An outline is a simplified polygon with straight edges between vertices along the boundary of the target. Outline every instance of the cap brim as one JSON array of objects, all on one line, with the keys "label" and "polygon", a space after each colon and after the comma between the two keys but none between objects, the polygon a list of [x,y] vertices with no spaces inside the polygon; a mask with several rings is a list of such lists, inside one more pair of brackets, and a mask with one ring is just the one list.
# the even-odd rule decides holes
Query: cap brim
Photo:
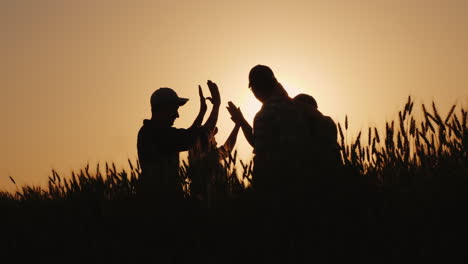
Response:
[{"label": "cap brim", "polygon": [[179,98],[178,100],[179,106],[182,106],[186,104],[189,99],[185,98]]}]

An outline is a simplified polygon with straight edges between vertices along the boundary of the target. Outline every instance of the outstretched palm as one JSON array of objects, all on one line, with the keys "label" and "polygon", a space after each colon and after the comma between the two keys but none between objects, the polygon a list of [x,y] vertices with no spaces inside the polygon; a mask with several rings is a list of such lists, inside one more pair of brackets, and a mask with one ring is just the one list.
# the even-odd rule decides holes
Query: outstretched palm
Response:
[{"label": "outstretched palm", "polygon": [[242,113],[239,107],[238,107],[233,103],[230,100],[228,103],[228,106],[226,107],[231,116],[231,120],[233,120],[236,124],[240,124],[243,122],[244,118]]},{"label": "outstretched palm", "polygon": [[218,106],[221,104],[221,100],[219,91],[218,87],[215,83],[210,80],[208,80],[207,84],[209,88],[211,95],[211,99],[210,101],[214,104],[212,105]]},{"label": "outstretched palm", "polygon": [[206,112],[207,108],[206,99],[211,100],[211,98],[205,98],[203,94],[203,92],[201,87],[200,85],[198,86],[199,90],[200,106],[200,111],[205,112]]}]

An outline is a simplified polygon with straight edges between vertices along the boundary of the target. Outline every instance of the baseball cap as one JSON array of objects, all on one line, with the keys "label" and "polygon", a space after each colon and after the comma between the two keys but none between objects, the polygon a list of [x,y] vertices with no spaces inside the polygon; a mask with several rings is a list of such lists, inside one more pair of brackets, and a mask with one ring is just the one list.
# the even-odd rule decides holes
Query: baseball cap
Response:
[{"label": "baseball cap", "polygon": [[166,87],[162,87],[158,89],[151,95],[151,105],[154,106],[159,105],[176,104],[180,106],[184,105],[189,99],[185,98],[180,98],[174,90],[170,88]]}]

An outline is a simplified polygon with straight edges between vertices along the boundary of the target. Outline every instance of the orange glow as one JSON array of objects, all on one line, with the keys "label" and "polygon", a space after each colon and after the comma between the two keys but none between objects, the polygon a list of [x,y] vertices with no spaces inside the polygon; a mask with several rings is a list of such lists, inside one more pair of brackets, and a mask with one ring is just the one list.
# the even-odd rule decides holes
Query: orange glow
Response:
[{"label": "orange glow", "polygon": [[[168,86],[190,100],[180,111],[180,119],[176,120],[175,127],[188,127],[198,112],[197,85],[201,84],[207,94],[206,80],[211,79],[219,85],[222,97],[222,107],[219,119],[217,141],[223,144],[233,126],[225,107],[230,100],[241,107],[250,123],[260,105],[246,86],[249,69],[257,64],[269,65],[291,96],[304,92],[314,96],[322,112],[342,122],[347,113],[350,118],[350,129],[354,132],[371,124],[380,124],[394,116],[409,94],[413,95],[417,102],[435,100],[444,112],[454,103],[468,102],[466,64],[468,60],[468,28],[468,1],[438,0],[392,1],[254,1],[165,1],[26,1],[0,1],[1,54],[0,81],[2,92],[0,99],[2,127],[0,131],[0,189],[15,190],[8,176],[13,176],[18,184],[44,184],[53,167],[64,176],[86,164],[109,161],[126,166],[127,159],[136,159],[136,135],[144,119],[150,117],[149,97],[159,87]],[[251,158],[251,149],[240,132],[237,147],[243,159]]]}]

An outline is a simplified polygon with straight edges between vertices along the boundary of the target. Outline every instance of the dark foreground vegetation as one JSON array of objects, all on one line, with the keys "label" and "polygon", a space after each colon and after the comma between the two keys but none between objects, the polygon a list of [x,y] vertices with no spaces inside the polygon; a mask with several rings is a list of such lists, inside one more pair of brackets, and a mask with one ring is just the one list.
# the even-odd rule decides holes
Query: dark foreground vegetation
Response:
[{"label": "dark foreground vegetation", "polygon": [[[187,195],[187,200],[176,206],[139,200],[135,193],[140,171],[138,163],[129,162],[130,169],[117,170],[114,164],[105,164],[105,168],[84,168],[70,177],[63,177],[53,171],[46,189],[23,185],[16,193],[0,192],[1,228],[0,250],[3,256],[69,263],[101,262],[196,263],[341,263],[346,262],[369,263],[460,263],[467,259],[468,211],[468,156],[467,112],[454,106],[447,115],[442,117],[433,103],[429,108],[423,105],[421,118],[414,118],[412,101],[409,97],[404,109],[398,113],[398,119],[387,123],[385,131],[369,127],[365,139],[360,132],[356,138],[347,138],[348,120],[339,125],[339,142],[344,165],[337,175],[328,175],[334,179],[334,185],[311,192],[308,205],[292,210],[285,217],[266,210],[250,185],[252,164],[241,163],[234,155],[222,162],[222,169],[216,170],[203,201],[199,201],[189,195],[190,179],[201,165],[189,160],[181,166],[181,173]],[[309,183],[314,186],[314,178]]]}]

